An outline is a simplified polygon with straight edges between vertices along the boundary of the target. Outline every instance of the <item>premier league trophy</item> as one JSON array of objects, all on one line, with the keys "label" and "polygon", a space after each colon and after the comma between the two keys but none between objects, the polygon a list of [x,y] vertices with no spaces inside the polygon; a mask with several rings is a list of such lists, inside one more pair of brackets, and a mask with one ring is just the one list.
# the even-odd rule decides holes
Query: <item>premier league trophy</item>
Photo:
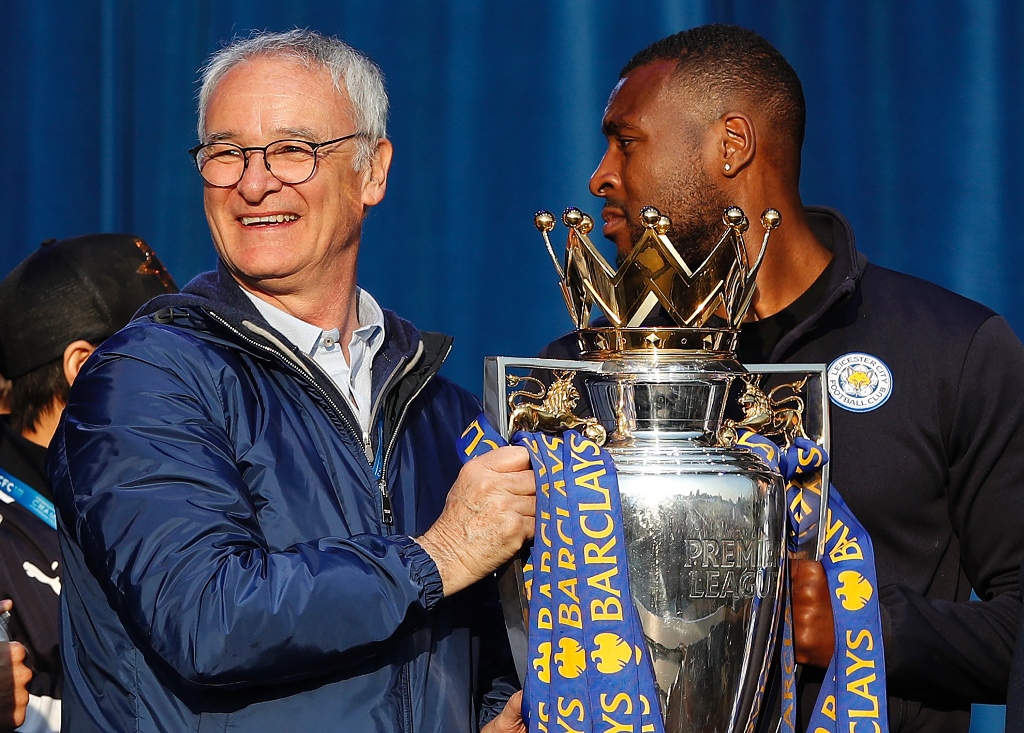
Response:
[{"label": "premier league trophy", "polygon": [[[580,360],[489,358],[485,365],[485,412],[507,438],[519,429],[554,434],[570,428],[603,447],[612,457],[618,480],[629,583],[650,661],[666,732],[752,731],[758,715],[768,668],[779,630],[786,558],[787,509],[784,480],[768,463],[736,441],[746,427],[785,445],[797,435],[827,444],[828,428],[821,366],[789,365],[751,372],[736,362],[736,336],[753,297],[756,276],[772,230],[781,224],[779,212],[769,208],[760,218],[765,234],[754,256],[743,239],[750,223],[737,206],[724,211],[722,236],[701,263],[687,263],[667,236],[672,223],[651,206],[641,212],[644,233],[616,272],[588,239],[594,221],[575,207],[561,217],[569,233],[564,263],[559,262],[549,239],[556,218],[544,211],[535,220],[558,272],[563,296],[575,325]],[[511,643],[521,678],[537,660],[527,636],[529,571],[524,578],[525,553],[501,577],[502,602]],[[822,538],[818,527],[809,527],[800,539],[804,556],[817,557]],[[674,325],[651,327],[642,325],[657,307]],[[812,487],[824,514],[827,478]],[[594,305],[607,318],[608,325],[590,326]]]}]

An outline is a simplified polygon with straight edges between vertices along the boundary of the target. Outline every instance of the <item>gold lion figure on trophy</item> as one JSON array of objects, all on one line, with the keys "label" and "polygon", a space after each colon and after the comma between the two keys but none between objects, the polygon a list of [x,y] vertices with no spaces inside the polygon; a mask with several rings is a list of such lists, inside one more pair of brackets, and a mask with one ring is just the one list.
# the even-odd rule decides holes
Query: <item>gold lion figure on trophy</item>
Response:
[{"label": "gold lion figure on trophy", "polygon": [[[744,427],[748,428],[766,436],[777,435],[782,436],[784,448],[792,445],[796,437],[808,438],[803,423],[805,403],[799,393],[805,387],[808,376],[798,381],[778,385],[766,393],[758,385],[759,378],[753,375],[742,377],[746,387],[737,400],[743,412],[743,418],[739,420],[726,419],[722,428],[719,432],[719,438],[723,445],[730,446],[735,443],[738,429]],[[776,393],[785,389],[790,390],[791,394],[778,398]]]},{"label": "gold lion figure on trophy", "polygon": [[[520,430],[531,432],[539,431],[551,434],[557,434],[569,429],[575,429],[598,445],[603,445],[608,433],[595,417],[581,418],[572,413],[580,396],[572,381],[573,371],[554,371],[555,380],[548,388],[537,378],[527,376],[507,375],[508,386],[515,387],[524,382],[532,383],[539,391],[532,392],[525,388],[511,392],[508,397],[509,415],[509,436]],[[525,398],[540,400],[540,404],[524,402]]]}]

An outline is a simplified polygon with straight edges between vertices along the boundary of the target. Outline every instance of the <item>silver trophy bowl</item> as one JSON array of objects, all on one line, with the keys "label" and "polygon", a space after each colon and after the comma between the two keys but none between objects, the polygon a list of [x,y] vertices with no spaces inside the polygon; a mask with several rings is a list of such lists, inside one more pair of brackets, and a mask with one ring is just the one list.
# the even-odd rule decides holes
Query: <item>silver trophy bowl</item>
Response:
[{"label": "silver trophy bowl", "polygon": [[[667,732],[748,731],[756,719],[778,624],[785,559],[785,510],[783,479],[748,449],[718,445],[729,387],[743,369],[729,358],[701,359],[616,360],[599,363],[489,360],[488,372],[508,374],[525,367],[535,379],[571,370],[581,395],[579,411],[595,416],[609,431],[605,447],[613,458],[618,476],[633,601],[646,637]],[[528,610],[520,556],[501,577],[502,604],[520,675],[526,674]],[[501,409],[488,417],[501,425]],[[489,407],[499,401],[493,396],[485,400]]]}]

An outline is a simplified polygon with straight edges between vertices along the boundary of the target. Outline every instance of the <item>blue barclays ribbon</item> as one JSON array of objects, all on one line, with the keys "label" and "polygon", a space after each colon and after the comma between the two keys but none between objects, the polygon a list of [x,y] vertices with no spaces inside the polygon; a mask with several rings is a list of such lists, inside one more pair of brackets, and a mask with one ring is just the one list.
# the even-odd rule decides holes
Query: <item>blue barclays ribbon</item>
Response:
[{"label": "blue barclays ribbon", "polygon": [[[835,650],[809,724],[809,730],[849,733],[860,731],[888,732],[888,720],[882,631],[873,550],[869,535],[852,513],[833,486],[829,486],[825,552],[821,560],[830,589],[835,629]],[[795,549],[799,539],[819,523],[820,492],[808,478],[819,472],[829,457],[820,446],[804,438],[797,438],[788,450],[782,452],[773,442],[744,428],[736,443],[751,448],[781,473],[787,482],[787,496],[790,518],[790,549]],[[791,733],[795,728],[795,662],[789,584],[787,577],[782,653],[783,683],[782,723],[784,732]]]},{"label": "blue barclays ribbon", "polygon": [[[523,709],[530,731],[625,731],[664,733],[650,659],[629,586],[616,472],[610,457],[599,445],[571,430],[560,436],[519,432],[512,441],[529,449],[537,483],[537,527],[529,561],[523,568],[529,607],[529,656]],[[463,434],[459,446],[465,461],[505,443],[482,415]]]},{"label": "blue barclays ribbon", "polygon": [[13,476],[0,469],[0,491],[33,513],[53,529],[57,529],[55,508],[53,503],[34,489]]}]

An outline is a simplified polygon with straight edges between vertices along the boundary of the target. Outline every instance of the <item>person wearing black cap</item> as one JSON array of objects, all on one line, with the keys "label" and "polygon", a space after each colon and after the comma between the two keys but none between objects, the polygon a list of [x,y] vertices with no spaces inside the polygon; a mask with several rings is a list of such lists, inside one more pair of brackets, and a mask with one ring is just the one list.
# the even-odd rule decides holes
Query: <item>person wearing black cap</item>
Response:
[{"label": "person wearing black cap", "polygon": [[20,731],[59,730],[62,674],[58,645],[58,627],[61,568],[51,491],[45,468],[46,449],[54,433],[72,383],[87,358],[101,342],[130,321],[136,310],[155,295],[176,291],[173,281],[149,246],[133,235],[99,234],[45,243],[0,281],[0,372],[11,381],[10,415],[0,418],[0,598],[11,598],[15,603],[10,622],[10,637],[26,645],[28,666],[35,672],[29,685],[30,699],[26,721]]}]

